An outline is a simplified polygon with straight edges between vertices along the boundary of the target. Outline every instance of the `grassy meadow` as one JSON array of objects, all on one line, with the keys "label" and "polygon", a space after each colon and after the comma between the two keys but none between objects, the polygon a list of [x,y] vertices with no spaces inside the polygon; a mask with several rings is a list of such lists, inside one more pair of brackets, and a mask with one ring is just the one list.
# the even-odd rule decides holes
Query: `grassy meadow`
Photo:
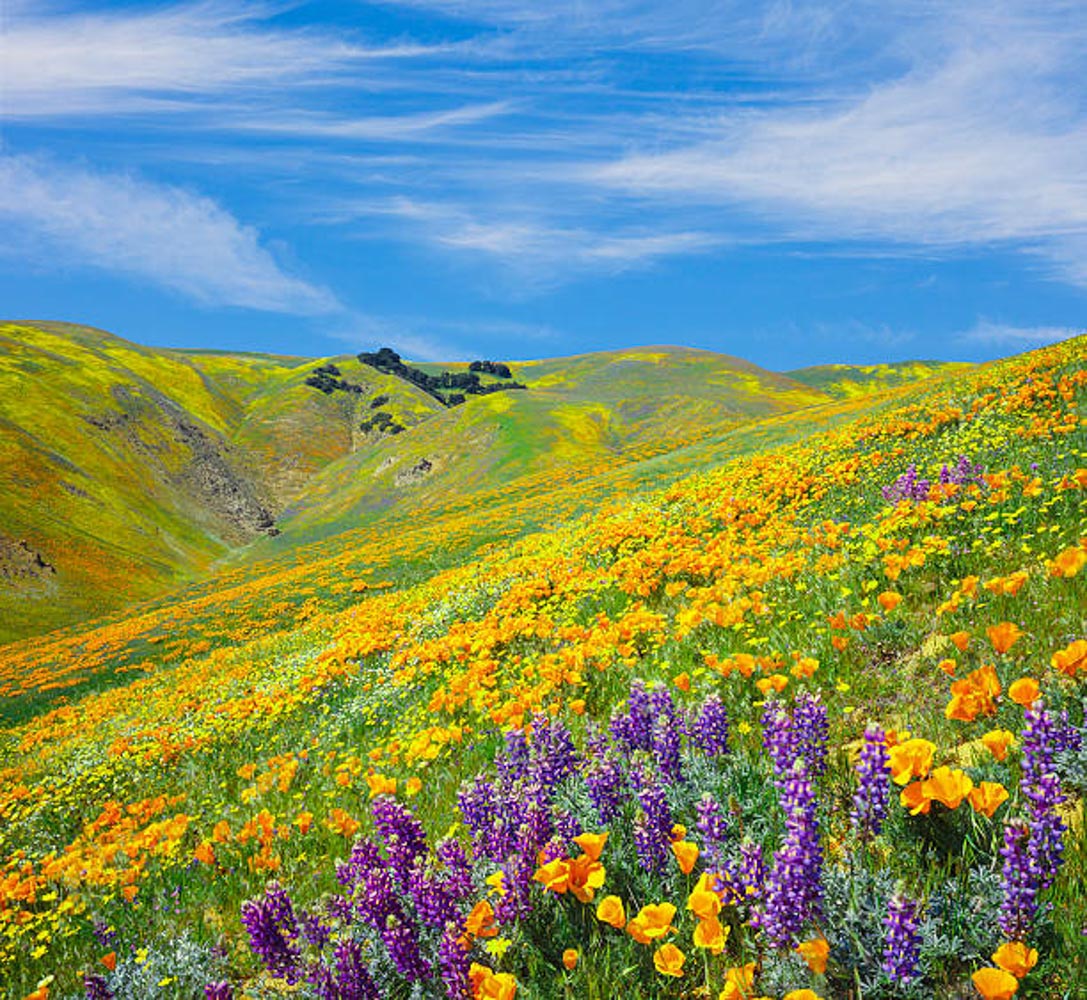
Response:
[{"label": "grassy meadow", "polygon": [[[926,365],[911,373],[834,371],[776,376],[695,352],[663,365],[650,349],[565,372],[558,361],[512,366],[530,391],[491,395],[446,412],[420,408],[409,433],[312,458],[316,488],[279,493],[285,532],[238,549],[193,534],[204,576],[171,594],[136,588],[145,603],[0,648],[0,984],[11,997],[615,998],[1078,998],[1087,996],[1086,683],[1087,669],[1087,337],[981,367]],[[258,375],[234,359],[185,355],[179,366],[204,371],[201,420],[249,456],[305,431],[283,393],[301,391],[283,358]],[[677,373],[651,409],[623,409],[623,380],[649,379],[654,366]],[[395,491],[380,475],[425,456],[457,456],[411,491]],[[690,407],[680,405],[690,369],[702,366]],[[305,389],[300,406],[340,406]]]}]

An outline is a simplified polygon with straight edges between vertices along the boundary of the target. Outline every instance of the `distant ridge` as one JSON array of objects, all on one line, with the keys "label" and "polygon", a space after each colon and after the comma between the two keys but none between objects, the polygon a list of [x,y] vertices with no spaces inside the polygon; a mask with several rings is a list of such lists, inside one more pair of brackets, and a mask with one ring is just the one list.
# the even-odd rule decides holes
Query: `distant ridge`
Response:
[{"label": "distant ridge", "polygon": [[[593,476],[674,451],[749,422],[938,374],[950,367],[931,361],[885,366],[828,366],[778,374],[728,354],[672,345],[651,345],[551,359],[479,364],[472,370],[484,383],[517,382],[530,390],[470,395],[451,409],[430,390],[350,356],[315,359],[259,353],[151,348],[89,326],[47,320],[0,323],[0,642],[32,635],[165,592],[209,573],[219,561],[274,556],[345,531],[442,510],[479,495],[562,476]],[[442,371],[469,373],[469,364],[410,363],[431,386]],[[464,379],[454,374],[446,379],[454,390]]]}]

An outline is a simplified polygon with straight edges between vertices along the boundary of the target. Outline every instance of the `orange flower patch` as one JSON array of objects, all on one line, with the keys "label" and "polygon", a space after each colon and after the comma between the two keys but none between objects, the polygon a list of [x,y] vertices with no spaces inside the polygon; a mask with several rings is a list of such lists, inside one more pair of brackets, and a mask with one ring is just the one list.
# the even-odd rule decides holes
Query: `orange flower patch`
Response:
[{"label": "orange flower patch", "polygon": [[1019,979],[1025,977],[1037,963],[1039,955],[1036,949],[1032,948],[1021,942],[1004,942],[991,957],[995,965]]},{"label": "orange flower patch", "polygon": [[686,957],[683,952],[672,943],[666,943],[655,951],[654,958],[654,966],[660,974],[675,977],[682,977]]},{"label": "orange flower patch", "polygon": [[648,944],[675,930],[671,922],[675,916],[676,910],[675,906],[669,903],[644,905],[637,915],[627,925],[627,931],[639,943]]},{"label": "orange flower patch", "polygon": [[985,967],[975,972],[971,977],[974,984],[984,1000],[1011,1000],[1019,987],[1019,982],[1014,976],[1002,969],[993,967]]},{"label": "orange flower patch", "polygon": [[1021,677],[1009,685],[1008,692],[1008,697],[1023,707],[1028,707],[1038,700],[1040,693],[1040,687],[1035,679],[1028,677]]},{"label": "orange flower patch", "polygon": [[626,924],[625,906],[619,896],[609,895],[602,899],[598,905],[596,912],[597,919],[617,929],[622,929]]},{"label": "orange flower patch", "polygon": [[1001,783],[983,781],[969,792],[969,801],[973,809],[989,818],[993,816],[998,807],[1010,797],[1006,788]]},{"label": "orange flower patch", "polygon": [[1087,672],[1087,640],[1079,639],[1071,643],[1065,648],[1054,653],[1050,662],[1056,670],[1069,677],[1073,677],[1079,672]]},{"label": "orange flower patch", "polygon": [[1002,655],[1008,652],[1023,634],[1023,633],[1017,624],[1005,621],[997,625],[987,627],[986,632],[990,642],[996,652]]}]

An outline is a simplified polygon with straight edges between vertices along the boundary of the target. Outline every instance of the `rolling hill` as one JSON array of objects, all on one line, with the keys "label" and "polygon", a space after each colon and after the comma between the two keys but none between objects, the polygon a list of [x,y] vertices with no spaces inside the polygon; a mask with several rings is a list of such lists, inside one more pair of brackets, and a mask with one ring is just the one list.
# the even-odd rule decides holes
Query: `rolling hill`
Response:
[{"label": "rolling hill", "polygon": [[[403,396],[404,432],[372,432],[313,468],[301,490],[246,478],[283,533],[228,546],[230,561],[135,608],[0,647],[0,986],[16,997],[111,995],[119,1000],[286,995],[448,996],[561,996],[659,998],[751,992],[776,998],[903,995],[884,975],[888,913],[913,900],[926,916],[914,929],[925,957],[909,993],[947,1000],[968,996],[977,976],[1028,997],[1077,997],[1087,988],[1083,852],[1087,571],[1087,337],[1002,361],[833,400],[723,357],[661,348],[510,366],[528,387],[444,407],[424,392]],[[294,412],[277,394],[304,387],[322,413],[352,403],[351,421],[368,422],[372,397],[305,384],[316,369],[351,384],[368,376],[349,360],[200,358],[219,372],[183,398],[232,469],[246,469],[240,439],[259,400],[273,400],[272,429]],[[526,436],[535,418],[561,448],[526,442],[481,459],[454,434],[501,419]],[[1028,885],[1040,907],[1021,906],[1024,867],[1006,862],[1033,825],[1057,838],[1033,841],[1046,882]],[[445,446],[452,458],[373,493],[383,460],[413,466]],[[801,844],[813,901],[781,891]],[[644,406],[624,413],[620,379],[646,383]],[[776,938],[766,924],[796,898],[791,936]],[[473,962],[478,986],[457,985],[449,954]],[[661,387],[682,366],[673,387],[695,386],[689,411]],[[216,426],[209,398],[240,401],[233,417]],[[221,388],[225,366],[247,373],[249,391]],[[636,936],[657,915],[673,922],[654,941]]]},{"label": "rolling hill", "polygon": [[[527,391],[495,393],[449,408],[417,386],[348,357],[313,359],[148,348],[91,328],[55,323],[10,323],[0,326],[0,580],[0,640],[21,638],[157,595],[207,574],[219,561],[269,557],[338,532],[423,510],[448,508],[525,479],[525,486],[551,475],[588,475],[669,450],[743,421],[827,401],[827,394],[728,356],[677,348],[650,348],[514,364],[514,375],[531,386]],[[462,370],[466,365],[421,365],[420,370]]]}]

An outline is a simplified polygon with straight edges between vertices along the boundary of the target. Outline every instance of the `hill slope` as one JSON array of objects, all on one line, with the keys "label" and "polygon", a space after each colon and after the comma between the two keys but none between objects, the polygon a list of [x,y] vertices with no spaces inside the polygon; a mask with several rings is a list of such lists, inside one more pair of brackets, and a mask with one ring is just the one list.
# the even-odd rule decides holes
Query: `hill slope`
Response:
[{"label": "hill slope", "polygon": [[[514,378],[529,388],[469,399],[466,404],[440,412],[408,434],[384,440],[372,449],[358,451],[326,467],[289,508],[281,524],[283,534],[255,551],[271,551],[343,531],[386,515],[437,510],[533,477],[594,474],[681,447],[707,435],[718,434],[745,421],[827,402],[828,395],[734,357],[680,347],[650,347],[539,361],[509,363]],[[464,365],[419,365],[422,370],[459,369]]]},{"label": "hill slope", "polygon": [[[537,477],[529,497],[496,491],[436,520],[405,513],[396,539],[358,529],[282,555],[275,564],[249,564],[128,619],[0,649],[0,697],[26,711],[0,733],[0,982],[21,997],[50,975],[60,996],[76,994],[88,969],[120,997],[198,996],[206,982],[229,980],[239,992],[275,995],[281,976],[380,976],[383,996],[412,992],[393,949],[439,964],[433,899],[456,879],[468,886],[444,907],[480,964],[518,982],[526,995],[658,999],[753,978],[758,995],[846,997],[859,981],[868,996],[886,996],[884,918],[903,888],[925,908],[918,996],[962,998],[1005,938],[1006,913],[1021,897],[1020,868],[1002,866],[1007,831],[1069,823],[1064,854],[1043,842],[1041,908],[1019,914],[1040,954],[1021,995],[1072,998],[1087,990],[1083,834],[1087,573],[1087,337],[886,393],[767,416],[589,478]],[[589,512],[484,548],[456,565],[401,567],[500,513],[571,508],[591,497]],[[667,903],[671,954],[597,918],[606,895],[619,898],[629,917]],[[718,902],[692,894],[716,870],[745,882]],[[766,914],[798,899],[786,942],[770,937]],[[808,896],[781,890],[803,849]],[[717,911],[732,930],[719,955],[705,945]],[[831,950],[827,966],[797,958],[796,941]],[[437,973],[419,989],[436,999],[444,990]],[[540,866],[541,848],[563,855]],[[502,947],[486,946],[492,922]],[[381,578],[363,571],[385,558]]]},{"label": "hill slope", "polygon": [[[437,522],[482,504],[508,508],[512,521],[487,530],[508,536],[538,523],[541,494],[562,495],[555,513],[572,514],[597,494],[554,490],[561,483],[598,481],[600,476],[735,430],[742,425],[851,396],[842,386],[863,384],[864,392],[938,371],[932,363],[896,367],[892,376],[874,370],[799,372],[799,379],[770,372],[724,354],[674,347],[650,347],[512,364],[512,377],[529,388],[470,397],[450,409],[418,386],[349,357],[310,359],[144,347],[92,328],[56,323],[8,323],[0,329],[0,642],[33,635],[164,593],[206,575],[218,564],[287,557],[295,547],[361,528],[386,538],[412,519]],[[466,364],[414,366],[430,374],[465,369]],[[486,537],[482,516],[472,538]]]},{"label": "hill slope", "polygon": [[357,414],[376,392],[388,394],[402,419],[410,424],[440,407],[430,399],[399,380],[356,365],[363,392],[325,395],[304,384],[310,362],[297,358],[186,352],[147,348],[90,328],[50,323],[8,323],[0,329],[0,642],[65,623],[132,599],[151,596],[205,571],[227,552],[272,529],[275,517],[321,467],[358,447]]}]

